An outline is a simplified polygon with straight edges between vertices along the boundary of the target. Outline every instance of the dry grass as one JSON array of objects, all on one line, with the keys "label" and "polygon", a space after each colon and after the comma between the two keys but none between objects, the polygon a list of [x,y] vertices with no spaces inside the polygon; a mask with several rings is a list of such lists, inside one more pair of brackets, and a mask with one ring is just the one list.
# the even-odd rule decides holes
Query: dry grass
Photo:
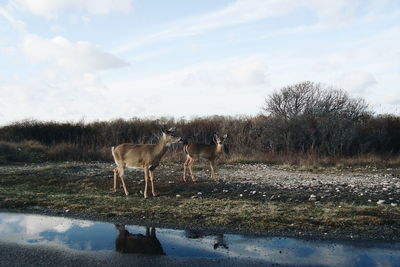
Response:
[{"label": "dry grass", "polygon": [[[396,168],[400,166],[400,155],[378,154],[363,154],[351,156],[323,156],[316,153],[266,153],[257,152],[250,154],[235,153],[225,154],[219,159],[219,163],[228,163],[232,164],[239,163],[264,163],[298,168],[309,171],[320,170],[327,167],[334,167],[340,169],[352,167]],[[109,146],[104,147],[82,150],[80,146],[69,143],[60,143],[47,146],[35,141],[30,140],[17,143],[0,141],[0,163],[25,162],[61,161],[104,161],[113,162]],[[179,144],[172,147],[166,154],[163,159],[164,162],[184,163],[186,157],[182,150],[182,145]]]},{"label": "dry grass", "polygon": [[286,166],[298,167],[299,169],[312,171],[327,167],[334,167],[340,169],[350,167],[362,167],[389,168],[400,167],[400,155],[363,154],[351,156],[323,156],[316,153],[256,153],[251,155],[235,154],[221,158],[219,161],[229,163],[263,163]]}]

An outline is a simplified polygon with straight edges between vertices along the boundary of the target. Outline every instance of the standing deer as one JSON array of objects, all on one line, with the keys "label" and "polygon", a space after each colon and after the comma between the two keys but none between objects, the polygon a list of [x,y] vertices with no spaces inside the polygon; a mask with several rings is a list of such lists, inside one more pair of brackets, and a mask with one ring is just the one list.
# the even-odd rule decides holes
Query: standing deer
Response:
[{"label": "standing deer", "polygon": [[148,184],[149,176],[151,181],[152,191],[153,196],[157,195],[154,184],[154,169],[158,166],[161,159],[166,152],[169,145],[173,143],[182,142],[182,139],[174,135],[175,127],[168,130],[162,130],[162,136],[157,144],[137,144],[127,143],[121,144],[116,147],[112,147],[112,154],[117,166],[114,170],[114,192],[117,192],[117,177],[119,176],[121,179],[124,191],[126,195],[130,194],[128,193],[124,179],[124,171],[125,167],[139,167],[144,169],[145,181],[144,198],[147,198]]},{"label": "standing deer", "polygon": [[227,137],[227,133],[222,137],[215,134],[213,140],[215,144],[211,145],[204,144],[190,143],[184,146],[184,151],[187,157],[184,166],[183,180],[186,182],[186,171],[188,167],[189,169],[192,181],[196,181],[195,177],[193,176],[192,167],[195,158],[202,158],[206,159],[210,162],[211,174],[211,178],[215,180],[215,160],[219,158],[219,156],[223,153],[224,149],[224,143]]}]

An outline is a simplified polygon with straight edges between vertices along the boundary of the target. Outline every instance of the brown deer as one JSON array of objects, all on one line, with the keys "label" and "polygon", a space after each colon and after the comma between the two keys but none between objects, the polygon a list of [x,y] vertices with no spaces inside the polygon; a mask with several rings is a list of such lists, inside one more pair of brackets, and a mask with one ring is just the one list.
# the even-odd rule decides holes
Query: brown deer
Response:
[{"label": "brown deer", "polygon": [[117,192],[117,177],[119,176],[121,179],[124,191],[127,196],[129,194],[124,179],[124,169],[127,167],[138,167],[144,169],[145,181],[144,197],[147,198],[148,184],[149,176],[151,181],[152,191],[153,196],[157,195],[154,184],[154,169],[158,166],[161,159],[166,152],[168,147],[173,143],[182,142],[182,139],[174,135],[175,127],[168,130],[162,130],[162,136],[157,144],[137,144],[127,143],[121,144],[116,147],[112,147],[112,154],[117,166],[114,170],[114,192]]},{"label": "brown deer", "polygon": [[211,178],[215,180],[215,160],[219,158],[219,156],[223,153],[224,149],[224,143],[227,137],[227,133],[222,137],[215,134],[213,140],[215,144],[211,145],[194,143],[190,143],[184,146],[184,151],[187,157],[184,166],[183,180],[186,182],[186,171],[188,167],[189,169],[192,181],[196,181],[195,177],[193,176],[192,167],[194,159],[201,158],[207,159],[210,163],[211,173]]},{"label": "brown deer", "polygon": [[117,224],[116,227],[119,231],[119,233],[115,241],[115,246],[117,251],[123,253],[139,253],[144,254],[163,255],[165,254],[163,250],[162,246],[156,236],[156,231],[154,227],[146,227],[146,235],[138,234],[131,234],[125,229],[125,225],[121,224]]}]

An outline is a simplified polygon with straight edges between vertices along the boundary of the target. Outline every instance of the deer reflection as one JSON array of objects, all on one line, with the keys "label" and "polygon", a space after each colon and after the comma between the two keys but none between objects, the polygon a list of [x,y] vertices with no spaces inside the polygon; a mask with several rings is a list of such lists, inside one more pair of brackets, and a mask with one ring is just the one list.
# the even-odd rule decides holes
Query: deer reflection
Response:
[{"label": "deer reflection", "polygon": [[125,225],[121,224],[117,224],[116,227],[119,231],[118,237],[117,235],[115,242],[116,251],[123,253],[136,253],[158,255],[163,255],[165,254],[162,247],[160,242],[156,237],[156,231],[154,227],[146,227],[146,235],[138,234],[131,234],[125,229]]},{"label": "deer reflection", "polygon": [[225,241],[224,239],[224,235],[222,234],[214,234],[202,231],[190,230],[186,230],[185,233],[186,237],[192,239],[196,239],[203,238],[207,236],[215,236],[215,242],[213,246],[214,249],[222,248],[227,249],[229,249],[229,247]]},{"label": "deer reflection", "polygon": [[229,249],[228,245],[225,243],[224,239],[224,235],[222,234],[216,234],[215,238],[216,242],[214,245],[214,249],[220,248]]}]

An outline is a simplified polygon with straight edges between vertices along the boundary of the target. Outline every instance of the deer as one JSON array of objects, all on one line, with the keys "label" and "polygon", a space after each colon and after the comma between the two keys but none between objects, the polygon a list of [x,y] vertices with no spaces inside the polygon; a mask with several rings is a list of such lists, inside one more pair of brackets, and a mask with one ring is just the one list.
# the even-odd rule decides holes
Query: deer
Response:
[{"label": "deer", "polygon": [[194,160],[198,158],[203,158],[208,160],[210,164],[211,172],[211,179],[215,179],[215,160],[218,159],[224,150],[224,143],[228,135],[221,136],[214,134],[213,140],[215,144],[211,145],[194,143],[191,143],[184,145],[184,151],[186,155],[186,160],[184,164],[183,180],[186,182],[186,172],[188,167],[189,169],[192,181],[196,181],[195,177],[193,176],[192,167]]},{"label": "deer", "polygon": [[164,155],[171,144],[175,143],[182,142],[182,138],[175,135],[176,128],[171,128],[168,130],[162,129],[162,135],[157,144],[142,144],[124,143],[112,148],[111,151],[115,162],[117,166],[114,170],[114,192],[117,192],[117,181],[118,175],[122,182],[123,188],[127,197],[129,194],[124,179],[124,171],[126,167],[137,168],[142,168],[144,171],[145,184],[144,193],[144,198],[148,198],[148,181],[151,180],[152,193],[153,197],[157,196],[154,183],[154,170],[159,164],[161,159]]},{"label": "deer", "polygon": [[123,253],[136,253],[158,255],[165,255],[161,244],[156,236],[156,229],[153,227],[146,227],[146,235],[138,234],[132,234],[125,229],[125,225],[121,224],[117,224],[115,225],[119,232],[117,236],[115,241],[115,245],[116,251]]}]

